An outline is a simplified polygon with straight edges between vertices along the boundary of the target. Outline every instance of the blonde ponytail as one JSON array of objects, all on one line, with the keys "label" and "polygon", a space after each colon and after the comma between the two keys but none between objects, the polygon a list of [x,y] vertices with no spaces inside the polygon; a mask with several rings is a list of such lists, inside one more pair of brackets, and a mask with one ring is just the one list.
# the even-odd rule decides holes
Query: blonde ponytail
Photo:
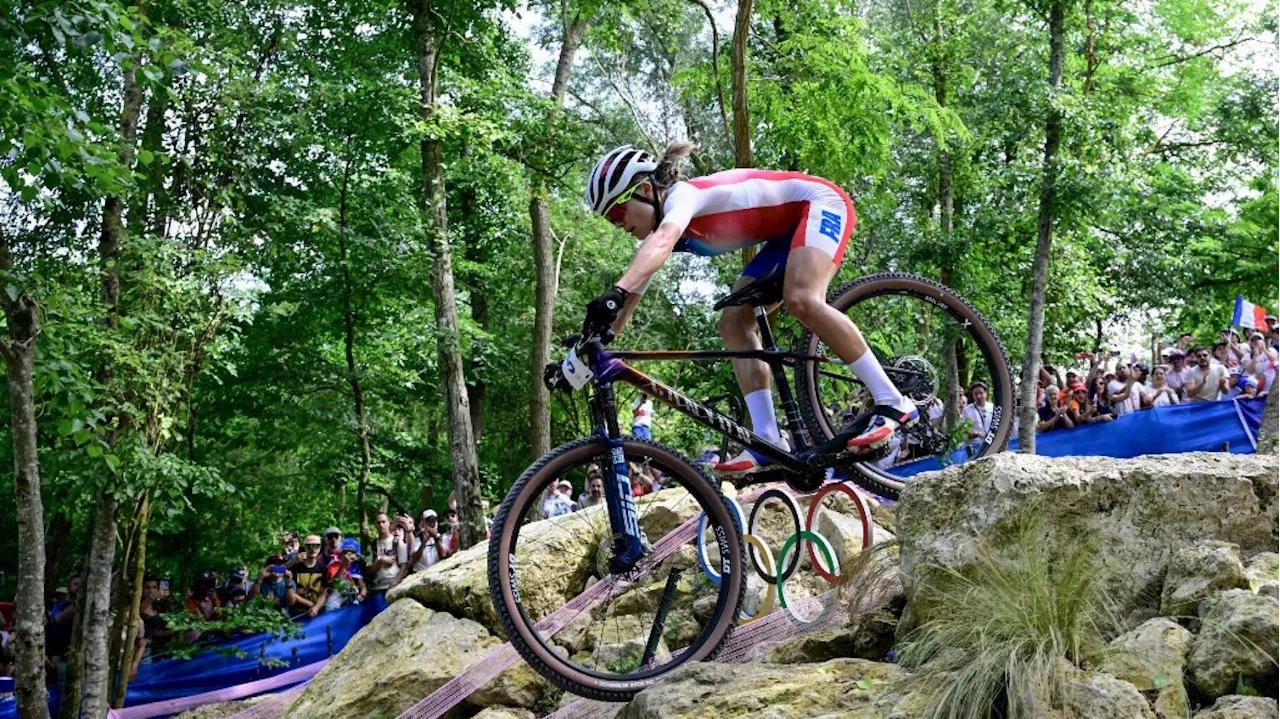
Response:
[{"label": "blonde ponytail", "polygon": [[652,174],[653,181],[661,188],[669,187],[682,179],[681,166],[685,158],[689,156],[694,148],[691,142],[677,142],[668,145],[657,167]]}]

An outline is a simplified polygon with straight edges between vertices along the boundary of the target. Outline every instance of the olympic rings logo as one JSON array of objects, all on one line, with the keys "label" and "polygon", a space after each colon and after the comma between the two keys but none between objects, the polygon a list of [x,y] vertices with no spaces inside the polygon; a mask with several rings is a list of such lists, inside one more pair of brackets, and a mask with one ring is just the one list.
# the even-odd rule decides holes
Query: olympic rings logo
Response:
[{"label": "olympic rings logo", "polygon": [[[779,488],[768,488],[757,497],[745,524],[741,506],[732,498],[726,497],[736,523],[743,536],[753,570],[766,585],[766,593],[758,609],[753,614],[739,613],[738,624],[747,624],[761,619],[772,611],[775,603],[799,626],[811,625],[825,620],[834,608],[834,602],[828,598],[817,617],[805,618],[795,612],[787,597],[786,584],[799,567],[802,553],[807,549],[807,558],[815,573],[826,582],[839,586],[851,578],[842,574],[838,558],[828,540],[814,526],[824,497],[836,493],[845,494],[853,503],[861,522],[863,551],[874,544],[874,527],[866,499],[845,482],[827,483],[813,496],[803,526],[801,522],[801,509],[794,496]],[[761,509],[770,501],[779,502],[791,518],[793,531],[783,543],[776,562],[772,552],[756,531]],[[707,517],[704,511],[699,518],[696,533],[696,554],[702,570],[715,586],[721,583],[721,573],[714,568],[708,558],[705,537]],[[817,561],[820,553],[824,563]]]}]

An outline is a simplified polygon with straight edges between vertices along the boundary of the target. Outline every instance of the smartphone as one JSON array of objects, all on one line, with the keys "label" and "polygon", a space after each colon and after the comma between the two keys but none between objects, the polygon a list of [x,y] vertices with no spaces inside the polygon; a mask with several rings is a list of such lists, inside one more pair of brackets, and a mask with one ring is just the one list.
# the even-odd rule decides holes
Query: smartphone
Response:
[{"label": "smartphone", "polygon": [[166,579],[159,582],[159,590],[165,592],[169,591],[169,581]]}]

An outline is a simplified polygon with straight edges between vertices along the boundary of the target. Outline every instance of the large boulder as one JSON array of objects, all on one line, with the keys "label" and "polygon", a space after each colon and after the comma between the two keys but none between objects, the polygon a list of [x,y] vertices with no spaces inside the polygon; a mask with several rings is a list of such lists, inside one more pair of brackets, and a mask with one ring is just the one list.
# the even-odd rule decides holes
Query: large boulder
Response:
[{"label": "large boulder", "polygon": [[1219,698],[1210,709],[1196,713],[1193,719],[1277,719],[1280,715],[1276,700],[1259,697],[1236,695],[1228,695]]},{"label": "large boulder", "polygon": [[803,719],[809,717],[839,717],[843,719],[882,719],[893,716],[904,717],[921,715],[905,709],[920,704],[913,697],[900,695],[895,688],[903,674],[897,666],[856,659],[837,659],[820,664],[797,665],[700,663],[683,666],[636,696],[619,715],[619,719],[706,719],[710,717],[758,717],[764,719]]},{"label": "large boulder", "polygon": [[1236,544],[1214,540],[1204,540],[1192,546],[1179,549],[1170,561],[1162,591],[1160,612],[1161,616],[1193,616],[1200,602],[1221,590],[1250,587]]},{"label": "large boulder", "polygon": [[499,642],[479,623],[427,609],[411,599],[394,603],[358,632],[340,653],[313,678],[285,715],[285,719],[346,719],[350,717],[384,716],[394,717],[484,657]]},{"label": "large boulder", "polygon": [[1187,629],[1166,618],[1155,618],[1144,623],[1137,628],[1118,637],[1105,649],[1099,670],[1130,683],[1141,691],[1150,693],[1155,714],[1162,719],[1187,716],[1188,699],[1183,682],[1183,673],[1193,636]]},{"label": "large boulder", "polygon": [[882,609],[859,616],[844,627],[833,627],[801,635],[779,643],[769,651],[767,661],[778,664],[802,664],[822,662],[837,658],[849,657],[881,661],[893,647],[897,618],[888,610]]},{"label": "large boulder", "polygon": [[[533,547],[556,561],[525,562],[520,565],[520,598],[530,616],[541,618],[579,594],[594,578],[596,552],[610,534],[605,506],[599,506],[527,524],[520,531],[520,546]],[[387,599],[392,603],[409,596],[427,607],[481,623],[495,633],[502,634],[502,628],[490,601],[487,562],[488,542],[483,542],[410,576],[388,592]],[[652,542],[665,535],[698,512],[698,504],[680,487],[635,499],[641,527]]]},{"label": "large boulder", "polygon": [[1049,549],[1073,547],[1086,540],[1096,545],[1097,575],[1120,617],[1137,607],[1157,607],[1167,564],[1178,550],[1207,538],[1235,543],[1246,556],[1275,548],[1280,532],[1277,528],[1277,459],[1273,456],[1197,453],[1116,459],[1093,457],[1052,458],[1008,452],[935,472],[918,475],[908,483],[900,504],[898,524],[903,580],[913,621],[925,619],[936,597],[935,580],[950,570],[965,571],[984,545],[1000,547],[1008,543],[1012,531],[1031,517],[1038,518]]},{"label": "large boulder", "polygon": [[1224,592],[1203,602],[1200,607],[1201,629],[1193,641],[1188,662],[1188,668],[1194,685],[1207,701],[1238,692],[1238,687],[1247,686],[1260,693],[1275,697],[1277,689],[1277,656],[1280,652],[1280,606],[1275,599],[1245,590],[1236,589]]},{"label": "large boulder", "polygon": [[1067,681],[1063,689],[1063,701],[1064,719],[1115,719],[1119,717],[1130,719],[1156,719],[1145,698],[1133,685],[1109,675],[1100,673],[1083,673]]},{"label": "large boulder", "polygon": [[1273,552],[1262,552],[1250,558],[1245,567],[1245,574],[1249,584],[1249,588],[1260,593],[1261,588],[1269,584],[1273,585],[1280,581],[1280,554]]}]

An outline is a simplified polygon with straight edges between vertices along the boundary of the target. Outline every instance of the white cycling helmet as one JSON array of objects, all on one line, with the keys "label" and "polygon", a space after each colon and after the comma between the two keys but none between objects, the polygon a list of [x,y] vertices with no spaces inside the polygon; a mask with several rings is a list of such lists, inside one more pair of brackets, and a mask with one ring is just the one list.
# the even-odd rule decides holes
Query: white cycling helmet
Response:
[{"label": "white cycling helmet", "polygon": [[637,182],[637,176],[653,172],[658,166],[658,161],[653,155],[631,146],[623,146],[613,150],[602,157],[589,174],[584,197],[586,203],[593,213],[602,215],[615,199]]}]

